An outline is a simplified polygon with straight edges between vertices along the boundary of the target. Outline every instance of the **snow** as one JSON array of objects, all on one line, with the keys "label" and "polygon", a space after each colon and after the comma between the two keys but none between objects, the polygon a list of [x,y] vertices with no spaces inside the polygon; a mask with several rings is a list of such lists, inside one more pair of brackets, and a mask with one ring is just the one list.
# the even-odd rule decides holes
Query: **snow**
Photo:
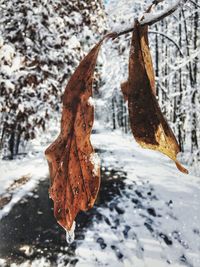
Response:
[{"label": "snow", "polygon": [[22,245],[24,246],[21,246],[19,250],[23,252],[24,252],[25,255],[29,257],[30,256],[33,254],[33,251],[30,246],[26,245]]},{"label": "snow", "polygon": [[0,63],[2,72],[7,75],[10,75],[15,72],[19,70],[23,65],[23,63],[24,57],[19,57],[21,56],[17,55],[14,47],[5,43],[4,46],[2,42],[2,47],[0,43]]},{"label": "snow", "polygon": [[93,173],[96,177],[98,175],[98,171],[100,166],[100,159],[97,153],[92,153],[90,156],[90,161],[94,167],[93,169]]},{"label": "snow", "polygon": [[6,266],[6,260],[0,258],[0,266],[2,267]]},{"label": "snow", "polygon": [[71,14],[73,18],[75,24],[77,25],[81,25],[81,24],[83,21],[83,19],[80,13],[73,11],[75,12],[71,12],[73,13]]},{"label": "snow", "polygon": [[[116,169],[122,170],[127,173],[127,178],[126,182],[130,189],[126,189],[126,194],[130,196],[123,195],[122,199],[118,200],[125,212],[120,220],[120,226],[116,229],[109,226],[105,221],[101,222],[94,222],[92,229],[88,229],[85,241],[77,248],[77,254],[80,259],[76,266],[95,266],[99,265],[104,266],[156,266],[160,267],[169,265],[166,262],[170,262],[173,267],[178,266],[182,266],[183,262],[180,261],[182,254],[189,262],[185,265],[198,267],[200,264],[200,241],[199,236],[194,234],[195,231],[199,233],[200,209],[199,203],[200,197],[200,183],[199,178],[191,175],[184,175],[178,171],[172,161],[168,160],[167,157],[155,152],[141,149],[130,136],[124,135],[119,132],[109,133],[94,134],[92,137],[93,144],[104,151],[101,155],[104,166]],[[138,210],[134,208],[132,200],[135,194],[134,187],[144,193],[143,206],[157,210],[159,216],[152,219],[152,226],[154,229],[154,236],[143,225],[148,222],[147,215],[142,208]],[[114,225],[117,214],[113,214],[107,209],[99,208],[101,213]],[[159,198],[151,201],[146,198],[149,188],[152,188],[154,193]],[[173,241],[173,245],[168,246],[163,242],[161,233],[169,237]],[[96,241],[100,236],[107,245],[106,250],[101,249]],[[123,232],[127,224],[130,228],[128,237],[123,236]],[[115,255],[123,252],[123,259],[119,260]]]},{"label": "snow", "polygon": [[[10,1],[1,1],[0,46],[0,64],[1,68],[0,79],[0,83],[3,88],[0,98],[1,116],[0,134],[2,137],[2,143],[1,156],[10,156],[8,141],[11,133],[10,129],[16,126],[15,137],[20,136],[20,142],[19,149],[21,150],[25,139],[35,136],[38,129],[44,128],[48,128],[48,120],[42,116],[45,112],[45,117],[54,120],[60,116],[61,104],[61,98],[68,79],[82,58],[85,52],[89,50],[97,40],[97,37],[104,32],[105,26],[105,19],[100,2],[95,2],[94,5],[82,4],[82,1],[65,1],[60,4],[60,1],[41,1],[37,4],[33,1],[25,1],[20,2],[16,0]],[[24,110],[17,104],[24,102]],[[14,154],[17,149],[14,148]]]},{"label": "snow", "polygon": [[93,98],[90,96],[88,100],[88,104],[91,106],[94,106],[95,102]]},{"label": "snow", "polygon": [[1,55],[0,59],[4,58],[8,63],[11,63],[15,53],[15,48],[14,50],[13,46],[5,44],[6,45],[3,45],[0,51],[0,55]]},{"label": "snow", "polygon": [[[33,260],[35,261],[29,262],[31,261],[26,261],[26,262],[20,265],[20,267],[39,267],[37,266],[46,267],[51,267],[50,262],[46,259],[43,257],[44,258]],[[9,266],[11,267],[15,267],[19,266],[18,264],[14,263],[13,263]]]},{"label": "snow", "polygon": [[[200,181],[198,177],[191,175],[184,175],[177,170],[174,163],[162,154],[153,151],[140,148],[130,135],[126,135],[119,131],[114,132],[102,130],[103,127],[96,122],[95,127],[96,133],[92,135],[92,142],[95,148],[102,150],[100,154],[102,168],[106,169],[108,173],[113,169],[117,171],[125,173],[126,179],[124,180],[125,186],[124,190],[120,189],[121,193],[117,196],[105,207],[97,207],[99,213],[103,216],[103,220],[97,220],[92,217],[92,226],[87,229],[84,241],[79,243],[75,252],[78,259],[76,266],[85,266],[89,267],[100,266],[113,266],[162,267],[167,266],[180,267],[184,265],[196,267],[200,267],[200,227],[199,223],[200,219],[200,208],[199,204],[200,196]],[[32,177],[23,188],[14,194],[14,200],[3,209],[8,212],[21,197],[26,194],[36,186],[38,181],[47,176],[47,167],[45,159],[40,154],[31,160],[25,159],[21,162],[17,161],[7,166],[7,173],[4,166],[3,173],[8,177],[30,173]],[[21,267],[32,266],[36,266],[36,263],[41,266],[51,266],[50,262],[44,258],[35,260],[31,263],[28,261],[20,265]],[[58,266],[64,266],[64,260],[67,255],[58,255]],[[0,178],[1,184],[5,189],[5,181],[1,180],[4,175]],[[29,254],[29,247],[21,247]],[[113,210],[109,208],[113,205],[118,208]],[[121,210],[120,216],[117,210]],[[13,267],[18,266],[13,263]]]},{"label": "snow", "polygon": [[[4,160],[0,160],[0,170],[1,168],[0,177],[0,197],[11,196],[11,200],[0,210],[0,219],[7,215],[17,202],[19,201],[26,195],[36,187],[40,180],[45,179],[48,175],[48,167],[45,159],[43,153],[44,150],[39,152],[35,155],[31,153],[25,158],[19,158],[15,160],[10,161]],[[21,185],[17,186],[12,186],[18,181],[16,180],[24,177],[27,177],[27,182]]]},{"label": "snow", "polygon": [[[145,13],[142,17],[141,21],[140,19],[140,24],[143,25],[143,24],[147,24],[158,19],[158,18],[162,17],[167,13],[172,10],[174,10],[181,4],[182,0],[176,0],[174,1],[170,1],[172,2],[165,6],[164,6],[163,10],[158,12]],[[166,2],[168,2],[167,0]]]}]

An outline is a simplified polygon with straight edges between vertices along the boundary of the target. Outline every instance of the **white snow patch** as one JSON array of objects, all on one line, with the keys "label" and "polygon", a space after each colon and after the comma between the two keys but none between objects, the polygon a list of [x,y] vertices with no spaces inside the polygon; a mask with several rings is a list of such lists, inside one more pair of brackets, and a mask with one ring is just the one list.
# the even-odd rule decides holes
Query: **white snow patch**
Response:
[{"label": "white snow patch", "polygon": [[32,248],[28,245],[24,245],[18,249],[23,252],[26,256],[31,256],[33,253],[34,252]]},{"label": "white snow patch", "polygon": [[6,260],[5,259],[1,259],[0,257],[0,266],[2,267],[6,266]]},{"label": "white snow patch", "polygon": [[100,159],[97,153],[92,153],[90,156],[90,161],[94,167],[93,172],[94,175],[97,176],[99,171],[100,165]]},{"label": "white snow patch", "polygon": [[3,38],[4,37],[0,36],[0,48],[3,46],[4,42]]},{"label": "white snow patch", "polygon": [[15,50],[13,46],[6,44],[2,46],[0,50],[0,60],[4,58],[8,63],[11,63],[15,53]]},{"label": "white snow patch", "polygon": [[95,100],[90,96],[88,100],[88,104],[91,106],[94,106],[95,102]]},{"label": "white snow patch", "polygon": [[12,267],[37,267],[39,266],[44,267],[52,267],[52,265],[47,259],[43,257],[43,258],[38,259],[34,260],[31,262],[32,261],[27,261],[19,265],[15,263],[13,263],[9,266]]},{"label": "white snow patch", "polygon": [[83,21],[82,15],[80,13],[73,11],[72,14],[71,14],[76,25],[80,25]]},{"label": "white snow patch", "polygon": [[79,47],[80,47],[80,43],[76,36],[72,36],[67,42],[67,44],[69,48],[69,49],[73,49]]},{"label": "white snow patch", "polygon": [[11,161],[0,160],[0,170],[1,168],[0,177],[0,195],[4,195],[7,191],[7,190],[13,183],[17,179],[19,179],[24,176],[30,176],[30,179],[24,184],[19,187],[15,190],[11,192],[11,198],[10,202],[3,207],[0,211],[0,219],[8,214],[15,204],[19,201],[31,191],[36,187],[40,180],[44,180],[48,175],[48,166],[43,154],[44,150],[36,155],[29,154],[26,158],[13,160]]}]

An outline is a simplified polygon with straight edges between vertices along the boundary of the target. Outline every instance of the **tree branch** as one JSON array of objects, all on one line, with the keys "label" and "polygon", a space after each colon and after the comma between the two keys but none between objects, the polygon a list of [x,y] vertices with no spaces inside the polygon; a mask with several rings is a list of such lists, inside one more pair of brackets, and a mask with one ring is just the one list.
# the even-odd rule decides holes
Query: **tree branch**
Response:
[{"label": "tree branch", "polygon": [[197,7],[200,8],[200,5],[199,5],[195,2],[192,0],[188,0]]},{"label": "tree branch", "polygon": [[185,57],[184,56],[181,50],[181,49],[177,43],[171,38],[167,35],[161,32],[150,30],[149,29],[149,33],[152,34],[156,34],[160,35],[164,37],[173,43],[176,47],[179,52],[181,57]]},{"label": "tree branch", "polygon": [[142,18],[139,22],[140,24],[144,26],[145,25],[149,25],[149,26],[161,20],[175,12],[178,8],[178,7],[183,5],[188,1],[186,0],[176,0],[175,4],[170,7],[166,8],[166,10],[159,12],[153,16],[148,13],[147,12],[145,16],[144,14],[144,18]]},{"label": "tree branch", "polygon": [[[157,6],[158,4],[164,1],[165,0],[154,0],[150,6],[149,6],[145,12],[146,13],[150,13],[153,7]],[[144,17],[144,16],[143,15],[143,17]]]},{"label": "tree branch", "polygon": [[[142,26],[149,25],[149,26],[161,20],[175,12],[178,8],[178,7],[183,5],[189,0],[176,0],[175,4],[163,11],[158,13],[157,14],[153,16],[149,16],[150,13],[153,7],[157,6],[159,3],[165,1],[163,0],[154,0],[150,6],[149,6],[140,20],[138,21]],[[120,36],[128,33],[133,31],[134,27],[131,27],[119,32],[113,32],[113,39],[114,39]]]}]

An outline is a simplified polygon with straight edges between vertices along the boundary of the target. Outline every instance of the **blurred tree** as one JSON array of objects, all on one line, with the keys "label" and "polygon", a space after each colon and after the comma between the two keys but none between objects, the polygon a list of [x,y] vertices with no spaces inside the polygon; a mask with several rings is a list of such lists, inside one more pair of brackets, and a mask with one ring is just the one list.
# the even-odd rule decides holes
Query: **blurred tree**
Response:
[{"label": "blurred tree", "polygon": [[38,130],[46,128],[50,118],[58,116],[60,108],[61,98],[64,87],[67,83],[67,80],[83,56],[83,51],[89,50],[90,46],[95,43],[97,37],[104,31],[105,25],[103,6],[100,0],[95,0],[91,1],[87,0],[32,0],[28,1],[22,0],[2,0],[0,10],[1,15],[0,22],[0,109],[1,113],[0,118],[0,147],[2,156],[12,158],[19,153],[20,145],[23,145],[25,141],[35,138]]}]

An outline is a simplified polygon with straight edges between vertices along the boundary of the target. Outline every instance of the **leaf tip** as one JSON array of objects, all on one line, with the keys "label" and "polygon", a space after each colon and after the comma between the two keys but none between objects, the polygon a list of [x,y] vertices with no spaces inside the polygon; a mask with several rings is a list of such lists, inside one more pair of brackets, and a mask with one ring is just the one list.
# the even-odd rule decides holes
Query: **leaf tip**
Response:
[{"label": "leaf tip", "polygon": [[182,173],[189,174],[189,171],[185,168],[177,161],[175,161],[175,163],[177,167]]}]

